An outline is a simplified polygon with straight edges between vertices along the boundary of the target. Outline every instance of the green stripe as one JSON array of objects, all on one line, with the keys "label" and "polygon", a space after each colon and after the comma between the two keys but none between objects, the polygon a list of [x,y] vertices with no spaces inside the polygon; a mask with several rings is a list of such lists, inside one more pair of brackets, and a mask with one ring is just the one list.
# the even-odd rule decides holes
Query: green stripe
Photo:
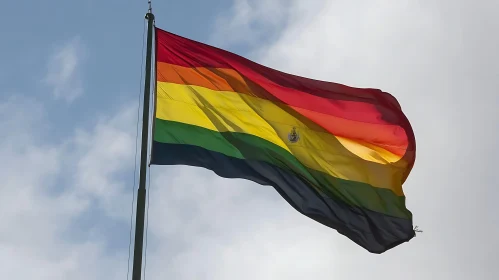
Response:
[{"label": "green stripe", "polygon": [[208,129],[182,123],[155,119],[154,140],[158,142],[166,143],[196,145],[212,151],[218,152],[235,158],[256,160],[263,161],[292,172],[328,196],[334,199],[339,199],[348,204],[393,216],[408,219],[412,218],[412,214],[405,206],[405,197],[395,195],[390,189],[377,188],[365,183],[341,179],[303,166],[292,154],[280,147],[263,139],[249,134],[228,132],[217,132]]}]

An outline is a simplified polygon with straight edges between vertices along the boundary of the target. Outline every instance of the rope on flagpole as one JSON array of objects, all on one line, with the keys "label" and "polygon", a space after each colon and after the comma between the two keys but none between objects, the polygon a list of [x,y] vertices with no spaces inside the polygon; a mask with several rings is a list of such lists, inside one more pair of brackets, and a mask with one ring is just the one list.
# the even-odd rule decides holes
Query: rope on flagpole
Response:
[{"label": "rope on flagpole", "polygon": [[135,199],[135,194],[137,166],[138,144],[139,129],[140,113],[140,109],[142,93],[142,83],[144,71],[143,72],[144,64],[144,57],[145,41],[145,37],[146,25],[144,20],[143,31],[143,41],[141,55],[142,59],[141,64],[141,71],[139,85],[139,100],[137,110],[137,118],[135,148],[134,172],[132,192],[132,204],[131,208],[132,208],[130,219],[130,231],[129,240],[128,257],[127,280],[129,279],[130,273],[130,267],[131,251],[132,239],[133,219]]}]

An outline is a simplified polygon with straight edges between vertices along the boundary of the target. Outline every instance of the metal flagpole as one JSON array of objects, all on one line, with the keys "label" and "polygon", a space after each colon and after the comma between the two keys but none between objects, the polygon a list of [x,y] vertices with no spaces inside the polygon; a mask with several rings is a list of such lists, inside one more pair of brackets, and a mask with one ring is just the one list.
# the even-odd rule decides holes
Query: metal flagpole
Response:
[{"label": "metal flagpole", "polygon": [[144,93],[143,112],[141,155],[139,185],[137,199],[136,223],[134,247],[133,267],[132,276],[132,280],[141,280],[142,260],[143,250],[144,228],[145,207],[146,201],[146,184],[147,162],[148,140],[149,116],[150,94],[151,83],[152,45],[154,16],[152,13],[150,0],[149,2],[149,10],[145,17],[148,21],[147,45],[146,60],[146,68]]}]

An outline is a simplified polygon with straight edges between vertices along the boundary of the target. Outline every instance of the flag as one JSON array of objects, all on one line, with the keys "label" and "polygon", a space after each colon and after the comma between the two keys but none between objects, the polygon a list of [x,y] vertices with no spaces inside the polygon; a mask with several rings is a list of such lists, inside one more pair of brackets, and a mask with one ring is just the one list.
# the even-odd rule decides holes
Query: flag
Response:
[{"label": "flag", "polygon": [[206,168],[225,178],[241,178],[272,187],[293,207],[302,214],[337,231],[372,253],[381,253],[413,238],[412,214],[406,207],[402,186],[412,169],[415,159],[415,140],[412,129],[398,102],[393,96],[378,89],[356,88],[336,83],[321,81],[284,73],[256,63],[233,53],[167,32],[156,27],[156,88],[151,165],[188,165]]}]

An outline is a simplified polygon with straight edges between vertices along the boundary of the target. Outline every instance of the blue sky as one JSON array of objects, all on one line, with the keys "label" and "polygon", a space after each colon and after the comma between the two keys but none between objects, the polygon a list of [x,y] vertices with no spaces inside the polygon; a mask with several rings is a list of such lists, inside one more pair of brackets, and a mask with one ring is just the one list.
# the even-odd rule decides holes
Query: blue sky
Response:
[{"label": "blue sky", "polygon": [[[73,48],[78,49],[78,86],[86,92],[77,102],[50,110],[51,121],[55,124],[63,116],[72,114],[72,122],[63,121],[60,125],[84,124],[94,113],[109,109],[116,109],[117,103],[129,100],[138,90],[140,75],[142,39],[144,23],[144,1],[130,1],[125,4],[121,1],[45,1],[41,2],[25,1],[7,2],[7,7],[2,8],[0,23],[0,31],[8,40],[9,44],[2,44],[1,60],[10,62],[11,67],[1,72],[1,83],[6,89],[30,92],[37,92],[45,86],[41,81],[47,73],[47,58],[56,51],[60,51],[63,46],[75,40]],[[154,8],[158,10],[157,25],[169,30],[203,41],[209,39],[214,27],[213,20],[231,5],[229,1],[219,1],[213,4],[202,1],[172,1],[168,3],[158,1]],[[45,100],[47,96],[38,94],[33,96]],[[26,75],[33,81],[26,82]],[[120,90],[120,94],[112,93]],[[186,14],[189,20],[185,21]]]},{"label": "blue sky", "polygon": [[[493,36],[499,29],[495,1],[482,1],[480,6],[463,1],[444,1],[422,3],[418,1],[236,0],[211,1],[186,0],[182,1],[154,1],[153,6],[157,27],[194,39],[222,47],[267,65],[290,73],[362,87],[380,88],[393,94],[400,102],[414,128],[418,145],[416,165],[404,188],[409,209],[414,213],[415,222],[424,232],[411,241],[379,256],[369,254],[341,235],[302,216],[289,206],[273,189],[242,180],[223,179],[206,170],[190,167],[151,167],[151,178],[146,279],[372,279],[495,279],[499,272],[494,260],[499,258],[496,167],[499,119],[498,114],[499,41]],[[126,279],[133,181],[138,97],[143,92],[140,86],[142,38],[147,1],[20,1],[6,1],[0,10],[0,157],[0,264],[0,274],[14,279]]]}]

